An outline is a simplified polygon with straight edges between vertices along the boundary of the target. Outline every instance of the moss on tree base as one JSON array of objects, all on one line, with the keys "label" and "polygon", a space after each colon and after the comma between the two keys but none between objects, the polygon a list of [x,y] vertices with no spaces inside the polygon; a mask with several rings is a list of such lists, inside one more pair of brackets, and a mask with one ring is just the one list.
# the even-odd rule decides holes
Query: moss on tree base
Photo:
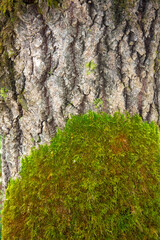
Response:
[{"label": "moss on tree base", "polygon": [[104,113],[98,114],[91,112],[84,115],[75,116],[68,120],[64,131],[58,131],[57,135],[52,140],[50,145],[39,146],[39,149],[33,149],[31,155],[22,160],[22,166],[19,179],[11,180],[7,191],[3,211],[3,240],[21,239],[26,240],[32,239],[41,240],[61,239],[112,240],[120,240],[124,239],[128,240],[157,239],[160,235],[160,183],[159,138],[159,128],[153,123],[143,122],[138,115],[125,117],[119,113],[115,113],[113,117]]}]

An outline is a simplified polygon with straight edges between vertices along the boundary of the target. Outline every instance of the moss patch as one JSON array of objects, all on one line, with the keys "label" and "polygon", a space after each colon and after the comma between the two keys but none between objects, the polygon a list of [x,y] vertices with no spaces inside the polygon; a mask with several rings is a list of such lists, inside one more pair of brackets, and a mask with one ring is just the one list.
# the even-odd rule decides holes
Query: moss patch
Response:
[{"label": "moss patch", "polygon": [[138,115],[131,117],[129,115],[125,116],[119,113],[115,113],[113,117],[104,113],[97,114],[92,111],[84,115],[75,116],[68,120],[64,131],[58,131],[57,135],[52,140],[50,145],[39,146],[39,149],[33,149],[30,156],[26,157],[22,160],[22,165],[19,179],[11,180],[6,193],[6,199],[4,203],[3,214],[3,240],[21,239],[26,240],[30,239],[43,240],[81,239],[90,240],[120,240],[124,239],[139,240],[145,239],[149,240],[158,239],[160,236],[160,184],[159,129],[154,123],[143,122]]},{"label": "moss patch", "polygon": [[[16,1],[12,0],[1,0],[0,9],[1,13],[10,15],[11,19],[13,16],[17,11],[18,10],[19,10],[22,5],[27,4],[38,4],[39,2],[39,0],[20,0]],[[57,7],[59,2],[59,0],[44,0],[44,2],[47,2],[48,6],[53,7],[51,6],[56,7]]]}]

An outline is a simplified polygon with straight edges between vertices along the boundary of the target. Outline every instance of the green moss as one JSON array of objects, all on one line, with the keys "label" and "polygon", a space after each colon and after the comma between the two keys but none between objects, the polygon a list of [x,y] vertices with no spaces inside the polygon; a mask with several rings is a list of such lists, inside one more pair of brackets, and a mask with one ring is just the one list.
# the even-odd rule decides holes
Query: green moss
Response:
[{"label": "green moss", "polygon": [[87,71],[87,75],[88,75],[95,72],[93,71],[95,70],[97,66],[93,61],[94,60],[90,60],[87,64],[87,62],[85,62],[85,67]]},{"label": "green moss", "polygon": [[95,98],[94,104],[96,109],[100,112],[103,108],[104,104],[103,105],[103,100],[98,98],[96,100]]},{"label": "green moss", "polygon": [[1,88],[0,91],[0,97],[2,97],[5,101],[5,99],[7,96],[7,94],[8,90],[3,88]]},{"label": "green moss", "polygon": [[92,111],[84,115],[74,116],[66,123],[65,131],[58,131],[57,135],[52,140],[50,145],[44,145],[39,147],[39,149],[32,149],[31,155],[23,159],[19,178],[10,181],[6,194],[3,210],[3,240],[16,240],[20,239],[27,240],[31,239],[42,240],[61,239],[76,240],[124,240],[140,240],[145,239],[150,240],[159,239],[160,235],[160,180],[159,131],[158,126],[152,123],[143,122],[138,115],[131,117],[116,113],[112,116],[102,113],[97,114]]},{"label": "green moss", "polygon": [[[39,4],[39,0],[20,0],[16,1],[12,0],[1,0],[0,8],[0,12],[5,15],[5,14],[9,14],[12,20],[14,19],[15,15],[15,14],[20,8],[21,7],[26,4]],[[44,0],[44,2],[47,2],[48,6],[53,7],[58,7],[59,0]]]}]

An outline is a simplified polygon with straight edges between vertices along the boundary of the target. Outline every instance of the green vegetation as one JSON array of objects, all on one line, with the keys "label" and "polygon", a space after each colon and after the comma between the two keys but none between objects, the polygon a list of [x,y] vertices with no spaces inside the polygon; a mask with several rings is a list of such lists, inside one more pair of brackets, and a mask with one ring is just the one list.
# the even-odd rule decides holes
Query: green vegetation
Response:
[{"label": "green vegetation", "polygon": [[27,240],[31,239],[42,240],[49,240],[53,239],[60,240],[64,239],[73,240],[79,239],[90,240],[140,240],[145,239],[150,240],[159,239],[160,235],[160,179],[159,130],[157,124],[144,122],[138,115],[131,117],[116,113],[112,116],[102,113],[87,112],[87,114],[76,116],[67,121],[64,131],[58,131],[56,136],[52,140],[50,145],[39,146],[39,149],[32,149],[30,156],[23,158],[20,177],[15,180],[11,180],[6,193],[6,199],[4,203],[2,224],[3,222],[3,240],[12,240],[20,239]]},{"label": "green vegetation", "polygon": [[7,94],[8,90],[3,88],[1,88],[0,91],[0,95],[5,101],[5,99],[7,96]]},{"label": "green vegetation", "polygon": [[103,107],[103,100],[98,98],[94,101],[95,108],[98,110],[99,113],[102,109]]},{"label": "green vegetation", "polygon": [[[0,10],[2,14],[3,12],[4,16],[7,12],[11,14],[11,16],[13,12],[18,10],[21,5],[25,3],[27,4],[31,4],[33,3],[38,4],[39,2],[39,0],[21,0],[17,1],[11,0],[1,0],[0,3]],[[47,2],[48,6],[53,7],[51,6],[55,7],[59,7],[58,6],[59,1],[57,0],[45,0],[43,1]]]},{"label": "green vegetation", "polygon": [[48,6],[52,7],[52,6],[56,8],[56,6],[57,8],[60,1],[58,0],[44,0],[47,2]]},{"label": "green vegetation", "polygon": [[[1,235],[2,229],[1,218],[2,204],[2,184],[0,180],[0,240],[1,240]],[[0,179],[2,177],[2,173],[1,162],[1,135],[0,137]]]},{"label": "green vegetation", "polygon": [[0,136],[0,178],[2,175],[2,171],[1,166],[2,168],[1,163],[1,134]]},{"label": "green vegetation", "polygon": [[91,74],[92,73],[93,73],[97,66],[93,61],[94,60],[91,60],[87,63],[85,63],[85,67],[87,70],[87,75]]}]

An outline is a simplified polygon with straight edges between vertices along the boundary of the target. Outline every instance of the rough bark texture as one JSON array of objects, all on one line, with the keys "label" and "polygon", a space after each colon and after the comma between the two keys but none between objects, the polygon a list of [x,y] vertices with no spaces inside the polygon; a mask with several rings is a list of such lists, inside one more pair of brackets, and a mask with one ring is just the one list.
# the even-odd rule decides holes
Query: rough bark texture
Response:
[{"label": "rough bark texture", "polygon": [[[72,114],[79,114],[95,108],[93,103],[97,98],[103,100],[103,111],[111,114],[120,109],[122,112],[126,110],[132,114],[139,113],[144,120],[159,122],[160,94],[160,14],[158,1],[141,0],[134,3],[129,3],[124,7],[111,0],[84,0],[76,0],[68,2],[64,1],[61,8],[54,9],[50,8],[44,3],[40,11],[35,3],[26,5],[25,10],[17,13],[18,17],[13,24],[12,34],[5,45],[5,51],[0,49],[1,57],[0,87],[9,90],[5,94],[1,89],[0,106],[0,132],[3,137],[2,146],[2,173],[3,190],[5,191],[10,177],[16,177],[20,168],[20,158],[30,153],[30,149],[39,144],[48,143],[55,134],[57,128],[63,128],[66,120]],[[1,33],[4,26],[7,22],[2,18],[1,25]]]}]

